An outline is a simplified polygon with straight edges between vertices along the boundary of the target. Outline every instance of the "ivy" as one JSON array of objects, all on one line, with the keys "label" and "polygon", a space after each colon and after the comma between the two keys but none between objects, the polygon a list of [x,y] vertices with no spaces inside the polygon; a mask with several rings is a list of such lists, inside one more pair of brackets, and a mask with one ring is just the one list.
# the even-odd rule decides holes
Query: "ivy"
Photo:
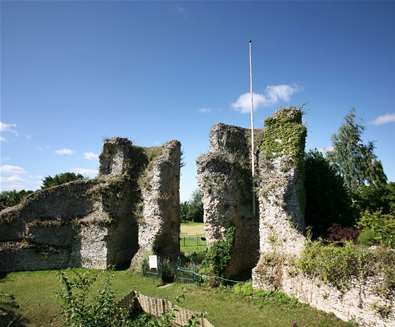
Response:
[{"label": "ivy", "polygon": [[263,138],[260,149],[266,159],[273,159],[286,154],[293,162],[297,164],[303,159],[304,153],[306,130],[305,126],[302,123],[302,111],[296,108],[292,107],[286,109],[282,109],[276,113],[273,117],[267,118],[265,121],[265,126]]},{"label": "ivy", "polygon": [[225,272],[230,262],[235,239],[235,234],[236,230],[234,226],[230,226],[226,231],[223,239],[217,242],[208,249],[206,256],[202,264],[202,266],[210,272],[217,276],[224,277]]},{"label": "ivy", "polygon": [[297,267],[308,276],[319,279],[325,283],[329,284],[344,292],[351,288],[353,282],[365,283],[369,277],[378,276],[383,277],[376,283],[376,292],[386,298],[395,296],[395,252],[389,249],[383,248],[372,249],[355,245],[348,241],[343,248],[334,244],[325,245],[319,241],[309,241],[305,248],[303,253],[296,263]]}]

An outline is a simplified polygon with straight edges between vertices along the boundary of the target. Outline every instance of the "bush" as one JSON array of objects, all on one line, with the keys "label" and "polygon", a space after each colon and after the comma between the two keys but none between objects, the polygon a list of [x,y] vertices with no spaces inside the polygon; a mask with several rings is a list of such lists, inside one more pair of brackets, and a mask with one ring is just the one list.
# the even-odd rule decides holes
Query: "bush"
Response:
[{"label": "bush", "polygon": [[311,277],[315,277],[333,286],[342,291],[349,289],[353,280],[363,283],[368,277],[372,276],[383,275],[383,280],[377,284],[377,288],[388,294],[395,294],[395,252],[386,248],[370,249],[354,245],[350,242],[346,242],[345,246],[340,247],[333,244],[325,245],[318,241],[309,241],[304,250],[300,259],[296,262],[297,266],[302,272]]},{"label": "bush", "polygon": [[372,185],[367,185],[359,187],[353,194],[353,198],[354,204],[360,213],[364,213],[365,211],[374,212],[380,212],[384,214],[390,214],[395,215],[395,182],[391,182],[386,184],[380,184],[376,186]]},{"label": "bush", "polygon": [[235,234],[236,230],[234,226],[231,226],[226,230],[225,235],[223,240],[218,241],[210,247],[209,247],[207,251],[206,256],[202,264],[203,268],[206,272],[212,273],[216,276],[224,277],[226,269],[230,262],[235,239]]},{"label": "bush", "polygon": [[395,249],[395,216],[390,214],[384,214],[377,212],[372,213],[365,211],[359,220],[358,225],[363,231],[361,235],[358,240],[361,244],[368,245],[381,245],[390,247]]},{"label": "bush", "polygon": [[336,224],[333,224],[328,230],[328,234],[327,239],[332,242],[352,241],[356,240],[359,234],[360,234],[360,230],[355,228],[349,227],[344,227],[340,225]]},{"label": "bush", "polygon": [[170,325],[157,325],[153,323],[151,318],[143,314],[135,315],[133,319],[128,309],[122,306],[116,301],[114,293],[111,287],[111,282],[110,277],[106,278],[102,287],[96,293],[92,298],[92,293],[99,274],[92,272],[86,272],[80,273],[75,271],[72,276],[60,271],[59,276],[62,286],[59,295],[61,302],[62,313],[65,319],[65,326],[72,327],[133,327],[156,326],[172,326]]}]

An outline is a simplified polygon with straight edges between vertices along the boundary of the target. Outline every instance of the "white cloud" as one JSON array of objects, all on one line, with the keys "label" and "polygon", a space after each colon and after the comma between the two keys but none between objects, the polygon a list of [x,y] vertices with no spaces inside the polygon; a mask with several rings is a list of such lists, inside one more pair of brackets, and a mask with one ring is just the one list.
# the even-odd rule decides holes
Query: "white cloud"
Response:
[{"label": "white cloud", "polygon": [[[253,93],[254,106],[254,110],[257,110],[259,108],[274,105],[280,102],[288,102],[293,95],[298,92],[302,89],[299,85],[295,84],[290,85],[286,84],[282,84],[278,85],[268,85],[263,93],[264,94],[257,93]],[[242,113],[249,113],[251,106],[250,93],[248,92],[239,96],[239,97],[236,101],[232,103],[232,107],[241,112]]]},{"label": "white cloud", "polygon": [[68,148],[61,148],[63,149],[59,149],[55,150],[55,153],[58,155],[65,156],[69,156],[73,154],[73,150]]},{"label": "white cloud", "polygon": [[84,155],[84,159],[89,160],[95,161],[99,159],[99,155],[95,153],[91,152],[85,152]]},{"label": "white cloud", "polygon": [[381,125],[389,123],[395,122],[395,114],[386,114],[376,117],[372,123],[375,125]]},{"label": "white cloud", "polygon": [[40,187],[41,179],[36,178],[32,176],[27,176],[27,173],[24,168],[14,165],[0,165],[0,191],[16,190],[18,191],[23,189],[34,190]]},{"label": "white cloud", "polygon": [[325,154],[325,153],[332,152],[334,150],[333,146],[329,146],[327,147],[322,147],[318,149],[319,151]]},{"label": "white cloud", "polygon": [[16,130],[15,127],[16,129],[16,124],[8,124],[0,121],[0,132],[11,132],[15,134],[17,134]]},{"label": "white cloud", "polygon": [[19,166],[11,165],[0,165],[0,174],[3,175],[22,175],[26,173],[25,169]]},{"label": "white cloud", "polygon": [[72,172],[86,176],[92,178],[96,177],[98,173],[98,169],[79,168],[74,168],[73,170],[72,168]]},{"label": "white cloud", "polygon": [[204,108],[200,108],[199,111],[199,112],[204,113],[208,113],[212,111],[212,108],[206,107],[202,107]]}]

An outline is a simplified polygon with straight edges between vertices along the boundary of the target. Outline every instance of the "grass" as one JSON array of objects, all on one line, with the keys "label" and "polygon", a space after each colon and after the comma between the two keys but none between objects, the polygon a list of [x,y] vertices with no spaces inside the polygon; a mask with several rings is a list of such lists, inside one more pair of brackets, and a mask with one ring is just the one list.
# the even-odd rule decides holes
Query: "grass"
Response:
[{"label": "grass", "polygon": [[204,232],[203,223],[197,223],[191,222],[189,223],[185,223],[181,224],[180,243],[180,248],[183,253],[188,254],[195,252],[197,253],[202,252],[206,249],[206,240],[201,238],[204,237]]},{"label": "grass", "polygon": [[[174,301],[177,296],[184,294],[186,299],[182,306],[189,309],[207,312],[207,317],[216,327],[233,327],[237,326],[262,327],[291,327],[293,322],[296,322],[298,327],[306,326],[313,327],[335,327],[352,326],[351,324],[340,321],[332,315],[325,314],[306,305],[296,304],[292,300],[289,304],[278,301],[254,300],[250,297],[235,294],[231,289],[211,289],[189,284],[175,283],[165,288],[158,288],[159,281],[126,271],[114,271],[113,287],[116,294],[120,298],[135,289],[147,295],[168,299]],[[62,319],[60,315],[60,309],[56,295],[60,285],[56,271],[42,271],[38,272],[24,272],[10,273],[4,278],[0,280],[0,292],[12,293],[20,306],[20,311],[28,321],[28,326],[62,326]],[[103,276],[110,272],[103,272]]]},{"label": "grass", "polygon": [[202,223],[189,222],[187,223],[182,223],[181,226],[181,235],[204,235],[204,224]]}]

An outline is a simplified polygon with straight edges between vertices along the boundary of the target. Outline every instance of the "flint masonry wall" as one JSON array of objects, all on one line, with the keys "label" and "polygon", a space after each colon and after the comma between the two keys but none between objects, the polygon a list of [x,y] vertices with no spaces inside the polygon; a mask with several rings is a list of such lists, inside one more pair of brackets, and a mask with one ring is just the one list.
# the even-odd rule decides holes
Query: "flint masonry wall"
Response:
[{"label": "flint masonry wall", "polygon": [[[364,326],[395,326],[395,307],[392,299],[380,296],[377,291],[377,286],[381,276],[371,276],[365,284],[355,281],[349,290],[342,292],[318,279],[307,277],[296,269],[293,263],[295,258],[299,256],[304,247],[305,237],[303,236],[304,222],[303,160],[305,137],[306,132],[301,120],[301,112],[293,108],[278,111],[273,117],[266,120],[263,138],[259,151],[259,184],[258,191],[260,211],[259,231],[260,239],[260,258],[258,264],[253,270],[252,280],[254,289],[273,290],[281,290],[305,303],[324,311],[333,313],[342,320],[353,320]],[[382,315],[377,311],[377,307],[387,308],[386,316]]]},{"label": "flint masonry wall", "polygon": [[[100,159],[100,173],[96,179],[70,182],[59,186],[35,192],[18,205],[0,212],[0,271],[34,270],[73,267],[84,267],[104,269],[111,266],[120,267],[127,267],[136,253],[141,251],[141,247],[157,243],[158,248],[166,248],[165,254],[173,255],[179,252],[178,235],[178,227],[172,228],[178,221],[180,150],[180,142],[172,141],[161,147],[153,148],[145,148],[134,146],[129,140],[122,138],[113,138],[105,141]],[[156,183],[169,192],[163,192],[147,202],[150,193],[143,187],[147,174],[160,164],[172,167],[172,175],[161,174],[157,176]],[[169,225],[165,232],[154,232],[150,242],[139,242],[139,235],[145,228],[144,219],[161,220],[160,224]],[[159,210],[149,208],[159,202]],[[142,219],[142,212],[147,216]]]},{"label": "flint masonry wall", "polygon": [[303,164],[306,130],[302,123],[302,116],[301,111],[291,108],[281,110],[265,121],[265,127],[263,135],[263,141],[259,149],[259,182],[258,193],[260,212],[259,224],[260,256],[258,264],[253,271],[253,286],[260,288],[271,289],[276,288],[277,276],[280,272],[281,264],[277,258],[294,257],[300,254],[304,247],[304,198],[303,175]]},{"label": "flint masonry wall", "polygon": [[[222,124],[217,124],[212,129],[210,135],[210,146],[208,154],[200,156],[197,161],[199,186],[202,192],[202,198],[204,210],[204,225],[207,241],[210,246],[223,238],[226,229],[233,225],[236,229],[235,242],[231,260],[226,272],[228,277],[248,279],[251,275],[251,270],[255,265],[259,257],[258,222],[258,206],[254,216],[252,205],[252,186],[250,152],[250,130],[238,127]],[[256,130],[255,134],[259,144],[261,130]]]}]

